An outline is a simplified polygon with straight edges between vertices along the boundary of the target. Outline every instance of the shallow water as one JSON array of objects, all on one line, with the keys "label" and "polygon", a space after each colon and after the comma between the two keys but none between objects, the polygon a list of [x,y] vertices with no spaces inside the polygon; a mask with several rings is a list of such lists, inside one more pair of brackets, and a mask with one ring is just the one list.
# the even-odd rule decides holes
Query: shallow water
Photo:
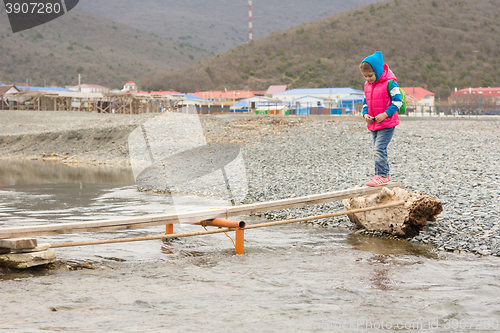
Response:
[{"label": "shallow water", "polygon": [[[438,252],[426,247],[406,242],[352,234],[350,230],[315,227],[304,223],[248,230],[245,234],[245,255],[235,255],[231,240],[222,234],[185,238],[171,242],[151,241],[56,249],[58,263],[49,267],[24,270],[0,270],[0,330],[10,332],[68,331],[89,332],[297,332],[305,331],[372,332],[387,330],[457,332],[497,332],[500,319],[500,274],[498,258],[487,258]],[[61,166],[22,163],[6,166],[7,162],[0,162],[0,227],[74,221],[173,212],[171,201],[165,195],[136,192],[128,170],[117,170],[84,168],[80,170],[62,168],[41,178],[27,176],[38,168],[56,169]],[[101,233],[39,237],[39,243],[50,243],[162,234],[162,226],[142,229]],[[203,206],[220,207],[224,202],[186,196],[182,210]],[[176,225],[175,232],[200,231],[200,226]],[[249,223],[256,223],[255,218],[243,217]]]}]

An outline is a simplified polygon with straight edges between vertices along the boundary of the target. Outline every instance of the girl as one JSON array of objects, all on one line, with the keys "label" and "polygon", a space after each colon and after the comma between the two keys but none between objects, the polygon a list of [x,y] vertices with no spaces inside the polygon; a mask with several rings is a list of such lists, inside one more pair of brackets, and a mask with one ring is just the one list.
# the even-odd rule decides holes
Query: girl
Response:
[{"label": "girl", "polygon": [[399,123],[398,111],[402,104],[402,99],[396,77],[387,64],[384,64],[382,52],[378,51],[371,55],[366,57],[360,65],[360,70],[366,80],[364,88],[365,96],[363,103],[363,116],[367,123],[368,129],[372,132],[375,166],[375,174],[370,181],[365,184],[368,186],[376,186],[383,185],[390,182],[389,167],[387,160],[387,147],[392,138],[395,128]]}]

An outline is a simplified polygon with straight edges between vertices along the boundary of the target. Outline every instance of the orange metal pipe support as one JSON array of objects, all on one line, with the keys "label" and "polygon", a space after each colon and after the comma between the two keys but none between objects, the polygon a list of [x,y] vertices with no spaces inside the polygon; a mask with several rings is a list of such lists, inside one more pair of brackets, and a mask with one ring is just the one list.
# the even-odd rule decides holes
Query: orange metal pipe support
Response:
[{"label": "orange metal pipe support", "polygon": [[212,220],[208,220],[195,223],[204,226],[209,226],[229,228],[235,228],[235,250],[237,254],[244,254],[244,229],[247,224],[243,221],[238,221],[223,219],[214,219]]},{"label": "orange metal pipe support", "polygon": [[244,228],[236,228],[235,231],[235,248],[236,254],[244,254]]},{"label": "orange metal pipe support", "polygon": [[236,228],[244,228],[246,224],[244,221],[237,221],[233,220],[221,219],[216,218],[216,219],[198,222],[195,224],[199,224],[203,226],[213,226],[217,227]]}]

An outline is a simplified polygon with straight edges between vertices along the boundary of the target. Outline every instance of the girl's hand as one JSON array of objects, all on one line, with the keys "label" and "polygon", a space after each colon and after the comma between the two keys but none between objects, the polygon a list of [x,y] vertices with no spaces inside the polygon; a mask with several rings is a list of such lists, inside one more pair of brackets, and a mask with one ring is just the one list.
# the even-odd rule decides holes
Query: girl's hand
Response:
[{"label": "girl's hand", "polygon": [[379,123],[380,123],[385,119],[388,117],[387,113],[384,112],[379,114],[375,117],[375,120]]},{"label": "girl's hand", "polygon": [[365,121],[369,124],[371,124],[375,121],[367,114],[364,115]]}]

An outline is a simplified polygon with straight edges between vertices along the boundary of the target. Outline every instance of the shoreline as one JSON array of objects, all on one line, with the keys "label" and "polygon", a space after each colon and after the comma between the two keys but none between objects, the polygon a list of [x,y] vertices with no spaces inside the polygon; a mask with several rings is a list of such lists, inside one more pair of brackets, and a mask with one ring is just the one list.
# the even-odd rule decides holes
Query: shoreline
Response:
[{"label": "shoreline", "polygon": [[[471,119],[401,116],[401,122],[389,147],[389,158],[392,180],[400,183],[408,190],[418,190],[443,202],[444,211],[417,236],[409,241],[428,244],[442,250],[500,256],[500,175],[500,119]],[[232,142],[240,146],[245,165],[248,190],[244,203],[274,200],[345,189],[364,184],[372,176],[373,165],[371,149],[371,137],[361,117],[211,115],[200,117],[207,142]],[[2,111],[1,115],[9,125],[0,127],[0,154],[3,159],[26,159],[45,158],[71,165],[131,166],[128,157],[128,135],[141,124],[154,118],[160,114],[138,115],[116,115],[69,112],[47,113],[19,111]],[[274,219],[305,216],[320,211],[344,210],[341,202],[268,212],[262,216]],[[350,221],[345,217],[314,222],[323,226],[352,228]]]}]

